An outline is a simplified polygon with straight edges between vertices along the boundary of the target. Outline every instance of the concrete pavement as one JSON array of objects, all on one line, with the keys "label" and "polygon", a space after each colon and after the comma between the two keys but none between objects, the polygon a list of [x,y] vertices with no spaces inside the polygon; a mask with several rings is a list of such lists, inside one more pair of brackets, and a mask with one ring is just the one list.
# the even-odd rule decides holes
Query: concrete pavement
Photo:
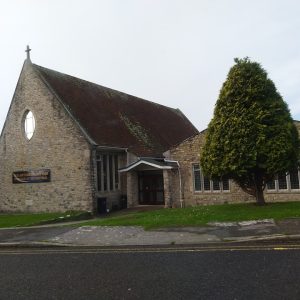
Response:
[{"label": "concrete pavement", "polygon": [[12,245],[10,246],[39,245],[78,246],[124,246],[128,245],[132,246],[155,245],[183,245],[194,244],[234,242],[263,240],[280,239],[296,239],[300,238],[300,219],[295,218],[277,221],[271,219],[241,222],[211,223],[206,226],[196,227],[177,227],[163,228],[145,231],[142,227],[134,226],[103,226],[99,227],[93,226],[87,226],[77,227],[73,224],[68,226],[56,225],[45,227],[17,228],[0,230],[0,246]]}]

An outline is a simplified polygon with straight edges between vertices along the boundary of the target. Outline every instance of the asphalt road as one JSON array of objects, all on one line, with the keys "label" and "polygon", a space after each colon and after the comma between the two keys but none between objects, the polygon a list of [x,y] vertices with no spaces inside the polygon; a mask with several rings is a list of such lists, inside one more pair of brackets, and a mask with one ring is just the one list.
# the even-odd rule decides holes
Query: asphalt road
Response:
[{"label": "asphalt road", "polygon": [[290,299],[300,299],[300,247],[289,245],[290,250],[278,245],[268,246],[231,246],[225,247],[213,246],[198,248],[156,248],[108,250],[94,249],[0,249],[0,299],[135,299],[215,299]]}]

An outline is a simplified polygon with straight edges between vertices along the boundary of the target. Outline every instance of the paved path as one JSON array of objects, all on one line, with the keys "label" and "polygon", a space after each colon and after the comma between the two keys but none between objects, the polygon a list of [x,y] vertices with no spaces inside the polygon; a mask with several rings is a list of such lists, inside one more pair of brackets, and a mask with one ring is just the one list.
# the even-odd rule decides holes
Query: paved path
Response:
[{"label": "paved path", "polygon": [[0,230],[0,245],[15,244],[42,244],[85,246],[113,246],[136,245],[163,245],[198,244],[215,242],[244,241],[272,239],[300,238],[300,219],[289,219],[275,222],[271,219],[266,220],[228,223],[212,223],[207,226],[197,227],[162,228],[154,230],[146,231],[141,227],[133,226],[103,226],[99,227],[93,226],[74,227],[70,226],[66,227],[60,226],[28,228],[4,229]]}]

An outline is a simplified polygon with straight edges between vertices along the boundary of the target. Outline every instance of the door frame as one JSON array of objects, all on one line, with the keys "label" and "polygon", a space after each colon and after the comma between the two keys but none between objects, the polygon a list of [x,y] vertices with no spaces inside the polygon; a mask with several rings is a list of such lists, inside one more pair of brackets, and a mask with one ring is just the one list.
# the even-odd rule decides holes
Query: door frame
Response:
[{"label": "door frame", "polygon": [[[155,171],[142,171],[138,172],[138,201],[139,205],[162,205],[165,203],[164,194],[164,185],[163,172],[154,170]],[[148,190],[141,186],[142,185],[141,180],[142,177],[155,181],[155,179],[157,180],[161,180],[162,188],[158,188],[158,183],[156,188],[152,188]],[[150,197],[151,198],[151,193],[152,195],[152,201],[151,199],[145,202],[140,199],[142,198],[146,198]],[[158,202],[158,193],[162,193],[162,200]],[[141,196],[142,193],[142,197]]]}]

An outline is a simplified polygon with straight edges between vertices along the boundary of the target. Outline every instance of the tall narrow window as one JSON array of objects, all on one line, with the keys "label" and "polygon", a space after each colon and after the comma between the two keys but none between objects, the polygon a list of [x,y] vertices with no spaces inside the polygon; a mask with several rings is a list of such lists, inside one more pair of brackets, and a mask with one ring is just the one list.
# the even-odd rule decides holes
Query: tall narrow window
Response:
[{"label": "tall narrow window", "polygon": [[298,169],[295,169],[289,172],[290,178],[290,188],[293,189],[298,189],[300,188],[299,183],[299,173]]},{"label": "tall narrow window", "polygon": [[113,165],[113,156],[111,155],[109,155],[109,189],[112,190],[114,189],[114,180]]},{"label": "tall narrow window", "polygon": [[275,180],[270,180],[272,181],[267,182],[267,190],[275,190],[276,189]]},{"label": "tall narrow window", "polygon": [[280,173],[278,175],[278,189],[281,190],[287,190],[287,182],[286,173],[284,172]]},{"label": "tall narrow window", "polygon": [[119,187],[119,179],[118,164],[118,157],[116,154],[114,157],[114,163],[115,171],[114,169],[115,175],[114,173],[115,179],[115,189],[118,189]]},{"label": "tall narrow window", "polygon": [[24,121],[24,129],[26,138],[29,140],[32,138],[35,130],[35,119],[33,113],[31,111],[27,111],[25,114]]},{"label": "tall narrow window", "polygon": [[229,191],[229,179],[227,177],[223,177],[222,180],[222,186],[224,191]]},{"label": "tall narrow window", "polygon": [[106,191],[107,189],[107,183],[108,179],[107,172],[108,168],[107,167],[107,155],[102,155],[103,165],[103,190]]},{"label": "tall narrow window", "polygon": [[196,165],[193,165],[194,184],[194,190],[197,191],[201,191],[201,177],[199,164],[194,164]]},{"label": "tall narrow window", "polygon": [[99,153],[96,155],[97,177],[97,190],[102,192],[107,191],[112,191],[117,190],[119,189],[119,185],[118,162],[118,155],[116,154],[112,154],[104,153],[106,154]]},{"label": "tall narrow window", "polygon": [[212,182],[212,186],[214,191],[220,191],[220,181],[216,179],[213,179]]},{"label": "tall narrow window", "polygon": [[102,189],[102,162],[103,161],[99,160],[97,162],[97,186],[99,191],[103,190]]},{"label": "tall narrow window", "polygon": [[209,191],[211,190],[210,183],[210,179],[208,177],[204,176],[203,179],[203,183],[204,189],[205,191]]}]

